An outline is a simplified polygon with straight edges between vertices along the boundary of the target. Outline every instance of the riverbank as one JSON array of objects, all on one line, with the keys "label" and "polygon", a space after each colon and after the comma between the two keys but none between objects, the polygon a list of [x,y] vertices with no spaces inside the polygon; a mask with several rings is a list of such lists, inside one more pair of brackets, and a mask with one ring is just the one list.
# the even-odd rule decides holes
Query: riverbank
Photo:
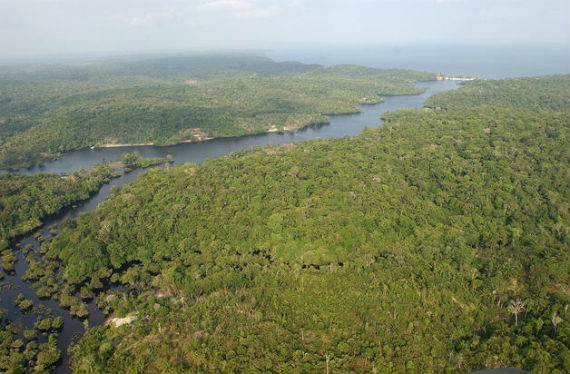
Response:
[{"label": "riverbank", "polygon": [[[230,138],[221,138],[204,141],[162,147],[150,145],[103,148],[94,150],[86,149],[64,153],[60,159],[47,163],[43,166],[25,170],[24,174],[33,174],[41,172],[63,172],[70,173],[79,169],[88,169],[98,162],[105,160],[119,159],[126,149],[130,152],[137,151],[144,157],[152,158],[172,155],[177,164],[188,162],[200,163],[207,159],[220,157],[249,147],[264,146],[270,144],[277,145],[322,138],[352,136],[361,132],[367,127],[374,127],[382,124],[380,117],[384,112],[405,108],[414,108],[421,107],[428,95],[445,90],[454,89],[456,85],[443,82],[431,82],[422,84],[426,87],[426,92],[412,96],[389,96],[383,103],[374,105],[362,105],[360,113],[331,116],[328,124],[313,124],[301,129],[285,132],[281,131]],[[16,284],[19,290],[12,293],[3,295],[3,300],[10,300],[17,296],[17,292],[22,292],[37,305],[45,305],[52,309],[54,316],[61,316],[64,321],[63,330],[59,333],[58,346],[63,355],[61,363],[54,372],[58,374],[66,374],[70,372],[68,365],[67,349],[77,336],[81,336],[86,329],[82,320],[71,316],[68,310],[60,307],[58,301],[51,299],[39,299],[32,285],[21,278],[28,270],[28,262],[25,258],[23,251],[19,251],[15,272],[5,278],[6,282]],[[124,174],[105,185],[88,200],[52,219],[48,219],[41,227],[21,239],[22,247],[32,243],[34,252],[40,248],[40,243],[33,235],[38,232],[46,241],[51,239],[50,229],[56,230],[60,223],[66,220],[75,218],[83,212],[88,212],[96,208],[98,204],[108,198],[113,187],[121,186],[134,181],[142,170],[136,170],[128,174]],[[104,324],[105,315],[97,309],[95,300],[87,304],[89,326]],[[21,315],[16,309],[10,315],[12,319],[19,319],[33,325],[35,318]]]},{"label": "riverbank", "polygon": [[385,112],[405,108],[415,108],[422,107],[425,101],[430,95],[443,91],[452,90],[458,87],[458,82],[448,81],[429,81],[416,84],[425,89],[423,93],[415,95],[384,96],[384,102],[377,104],[361,104],[357,113],[330,115],[326,123],[314,123],[295,130],[285,131],[278,131],[211,139],[198,142],[182,143],[171,145],[159,145],[129,146],[91,149],[84,148],[61,153],[61,157],[45,162],[41,165],[25,169],[20,169],[16,172],[27,174],[34,174],[44,172],[67,173],[80,169],[89,169],[101,161],[121,158],[122,153],[127,152],[138,151],[141,156],[149,158],[172,156],[177,164],[187,162],[200,163],[207,159],[217,158],[232,152],[251,147],[263,146],[268,144],[276,145],[315,139],[321,139],[357,135],[365,129],[382,125],[381,115]]},{"label": "riverbank", "polygon": [[143,146],[147,146],[154,145],[154,143],[109,143],[98,145],[91,146],[90,149],[103,148],[115,148],[124,147]]},{"label": "riverbank", "polygon": [[[333,359],[334,370],[353,372],[369,371],[390,365],[393,372],[446,372],[458,367],[456,357],[460,355],[464,372],[488,366],[519,366],[539,372],[568,371],[565,342],[569,313],[564,313],[568,237],[553,228],[569,220],[568,210],[552,205],[567,199],[567,170],[563,167],[567,146],[567,78],[550,83],[548,78],[541,79],[551,96],[536,96],[535,103],[558,103],[552,111],[523,111],[534,82],[513,81],[488,83],[502,86],[499,97],[487,89],[465,96],[469,86],[453,95],[462,97],[463,109],[444,111],[417,109],[385,113],[390,122],[352,138],[328,139],[287,146],[251,149],[199,165],[189,164],[150,173],[114,194],[113,198],[57,235],[47,254],[60,257],[65,269],[74,274],[66,282],[93,290],[103,307],[120,318],[141,315],[131,327],[90,329],[74,350],[73,367],[75,371],[124,372],[135,361],[148,372],[239,371],[262,367],[279,372],[324,368],[323,351]],[[104,274],[140,292],[130,296],[93,286],[93,274]],[[93,355],[101,352],[100,345],[109,346],[108,355],[93,368]],[[499,364],[486,360],[495,353],[506,359]],[[524,153],[503,151],[522,148],[542,151]],[[553,317],[555,326],[535,328]],[[463,345],[479,335],[479,344]],[[76,248],[89,248],[90,259]],[[516,101],[502,108],[502,98]],[[529,340],[516,340],[524,330]],[[442,94],[435,101],[451,101]],[[543,358],[537,371],[535,357]],[[108,223],[108,233],[101,230]]]},{"label": "riverbank", "polygon": [[[42,244],[50,241],[59,232],[61,224],[74,219],[83,213],[91,211],[108,198],[114,188],[136,180],[138,175],[145,169],[138,169],[128,173],[124,173],[104,184],[86,200],[80,201],[69,207],[62,209],[57,213],[44,218],[42,226],[12,240],[14,247],[17,243],[17,259],[14,270],[6,273],[4,278],[0,283],[0,297],[2,301],[2,308],[8,311],[3,317],[5,321],[12,321],[18,323],[20,333],[23,327],[26,331],[32,331],[39,316],[61,318],[63,322],[62,328],[58,331],[57,344],[60,354],[59,360],[52,374],[70,374],[68,348],[88,327],[102,325],[105,319],[104,313],[98,308],[96,299],[85,300],[86,309],[88,316],[81,318],[74,317],[67,308],[61,306],[57,299],[38,296],[37,284],[26,276],[29,272],[30,266],[30,261],[41,261]],[[33,306],[30,312],[20,311],[12,301],[21,293],[26,299],[31,301]],[[45,334],[37,334],[35,339],[40,343],[47,343],[49,336]],[[20,336],[13,337],[25,343],[30,339]],[[53,344],[49,346],[53,349]]]},{"label": "riverbank", "polygon": [[[276,125],[272,125],[264,131],[254,132],[236,136],[220,136],[216,137],[210,136],[204,136],[204,134],[200,134],[201,130],[196,128],[190,128],[183,131],[186,132],[195,132],[195,139],[188,139],[178,142],[170,144],[157,144],[152,142],[138,143],[111,143],[97,144],[82,149],[88,149],[93,150],[107,148],[143,147],[149,146],[160,147],[165,147],[182,144],[198,143],[218,139],[253,136],[271,133],[283,133],[301,130],[311,126],[327,124],[330,123],[330,117],[362,113],[361,109],[357,110],[350,110],[332,113],[321,113],[320,116],[326,118],[326,121],[319,121],[309,122],[299,126],[285,125],[280,128]],[[377,100],[362,98],[358,106],[375,105],[383,103],[386,99],[381,95]],[[388,95],[391,96],[409,96],[420,95],[420,93],[405,95]],[[434,81],[425,81],[429,83]]]}]

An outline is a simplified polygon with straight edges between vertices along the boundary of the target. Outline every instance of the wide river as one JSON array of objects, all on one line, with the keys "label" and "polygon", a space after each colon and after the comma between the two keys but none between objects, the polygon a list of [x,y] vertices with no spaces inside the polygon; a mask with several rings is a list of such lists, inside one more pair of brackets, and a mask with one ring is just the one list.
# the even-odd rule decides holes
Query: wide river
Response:
[{"label": "wide river", "polygon": [[[367,127],[376,127],[382,124],[381,116],[384,112],[405,108],[422,108],[427,97],[438,92],[458,88],[457,81],[432,81],[417,84],[426,88],[424,93],[417,95],[386,97],[384,103],[361,106],[362,112],[355,114],[331,116],[330,123],[306,128],[292,132],[280,133],[272,133],[232,138],[215,139],[210,141],[162,147],[146,146],[80,150],[67,153],[61,158],[38,167],[20,170],[21,173],[32,174],[43,172],[70,173],[81,168],[88,169],[97,163],[106,160],[110,161],[120,159],[122,153],[136,151],[145,157],[164,157],[169,154],[173,156],[176,164],[187,162],[201,163],[206,159],[216,158],[246,148],[271,144],[276,145],[315,139],[322,139],[357,135]],[[8,309],[8,319],[20,322],[27,328],[32,328],[37,315],[31,314],[22,314],[14,305],[13,300],[18,293],[22,293],[34,302],[34,306],[44,305],[50,308],[54,316],[61,316],[64,321],[63,329],[59,335],[58,344],[64,357],[54,373],[70,373],[68,356],[66,352],[70,344],[80,338],[84,331],[84,322],[71,316],[67,310],[60,307],[57,301],[51,299],[45,300],[39,299],[31,285],[21,279],[29,266],[21,250],[19,251],[15,274],[7,274],[2,283],[9,283],[14,286],[0,294],[1,307]],[[47,220],[43,226],[30,235],[20,239],[23,246],[30,243],[36,250],[40,244],[33,234],[40,233],[49,240],[51,235],[49,227],[56,228],[63,220],[75,218],[81,213],[93,210],[108,197],[113,186],[119,186],[134,181],[142,171],[136,170],[115,179],[105,185],[88,200],[75,207]],[[88,320],[89,327],[103,323],[105,317],[92,301],[89,305],[90,314]]]},{"label": "wide river", "polygon": [[330,123],[312,126],[292,132],[278,133],[269,133],[229,138],[223,138],[197,143],[188,143],[170,146],[142,146],[78,150],[64,154],[62,158],[38,167],[19,171],[28,174],[43,172],[69,173],[82,168],[87,169],[104,160],[118,160],[124,152],[138,151],[143,157],[164,157],[169,154],[173,156],[176,164],[187,162],[200,163],[207,159],[211,159],[226,155],[232,152],[255,146],[262,146],[270,144],[278,145],[315,139],[322,139],[357,135],[367,127],[376,127],[382,124],[381,117],[382,113],[403,108],[417,108],[422,107],[427,97],[435,93],[451,89],[457,88],[457,81],[431,81],[417,84],[426,88],[425,92],[419,95],[397,96],[386,97],[384,102],[379,104],[361,106],[362,112],[354,114],[331,116]]}]

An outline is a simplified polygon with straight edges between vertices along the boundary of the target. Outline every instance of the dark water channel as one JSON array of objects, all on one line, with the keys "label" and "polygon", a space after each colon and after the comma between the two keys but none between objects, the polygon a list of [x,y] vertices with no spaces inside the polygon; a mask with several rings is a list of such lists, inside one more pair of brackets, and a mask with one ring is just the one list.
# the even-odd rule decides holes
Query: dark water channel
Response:
[{"label": "dark water channel", "polygon": [[[329,124],[314,126],[292,132],[282,133],[275,133],[220,139],[203,142],[162,147],[144,146],[98,149],[94,150],[85,149],[66,153],[59,159],[34,168],[19,170],[25,174],[33,174],[43,172],[70,173],[82,168],[87,170],[102,161],[119,159],[124,152],[138,151],[143,157],[165,157],[169,154],[173,156],[176,164],[187,162],[201,163],[206,159],[216,158],[240,150],[254,146],[277,145],[315,139],[322,139],[357,135],[367,127],[376,127],[382,124],[381,116],[383,112],[406,108],[417,108],[422,107],[426,98],[434,93],[457,88],[457,82],[449,81],[435,81],[419,83],[428,90],[418,95],[386,97],[385,102],[373,105],[362,105],[362,113],[346,115],[332,116]],[[23,324],[26,329],[32,329],[37,317],[35,313],[24,314],[15,306],[13,300],[19,293],[23,293],[25,297],[33,301],[35,307],[42,305],[51,309],[53,316],[61,316],[64,322],[62,330],[59,335],[58,343],[63,359],[54,372],[59,374],[70,373],[67,349],[71,343],[77,341],[84,332],[86,323],[90,326],[101,325],[106,317],[96,306],[95,300],[89,303],[89,316],[86,322],[71,316],[69,311],[60,307],[57,300],[49,299],[39,299],[30,283],[24,281],[22,277],[28,268],[28,264],[24,257],[24,253],[20,249],[14,274],[5,274],[5,278],[0,283],[13,285],[0,294],[0,306],[8,310],[8,319]],[[49,219],[38,229],[31,234],[19,239],[22,247],[31,244],[34,250],[38,249],[40,244],[34,235],[40,233],[48,240],[52,235],[49,228],[56,228],[63,220],[76,218],[82,213],[95,209],[99,203],[107,199],[113,186],[120,186],[134,181],[143,170],[137,170],[119,177],[104,186],[88,200]]]},{"label": "dark water channel", "polygon": [[[15,272],[11,274],[5,272],[5,278],[0,283],[11,285],[0,294],[0,306],[8,310],[7,318],[18,323],[28,329],[33,329],[34,323],[39,318],[35,312],[23,313],[15,306],[14,298],[20,293],[33,302],[35,309],[40,306],[44,306],[50,309],[52,316],[60,316],[63,320],[63,328],[58,335],[58,345],[62,354],[62,362],[53,373],[70,373],[67,351],[70,343],[78,341],[85,330],[85,322],[90,326],[100,325],[104,322],[105,316],[96,306],[96,300],[90,301],[88,305],[89,315],[86,322],[78,318],[71,316],[69,310],[62,308],[57,300],[51,299],[40,299],[30,284],[22,279],[28,268],[28,263],[25,259],[24,251],[18,249],[17,254],[18,261],[15,266]],[[43,225],[32,233],[18,240],[23,248],[28,245],[32,245],[32,253],[38,249],[41,244],[35,236],[39,232],[47,241],[53,236],[49,228],[55,228],[66,219],[74,219],[82,213],[91,211],[96,208],[98,204],[108,198],[112,187],[122,185],[134,181],[143,170],[138,169],[123,175],[102,186],[100,190],[93,194],[90,199],[53,217],[48,218]]]}]

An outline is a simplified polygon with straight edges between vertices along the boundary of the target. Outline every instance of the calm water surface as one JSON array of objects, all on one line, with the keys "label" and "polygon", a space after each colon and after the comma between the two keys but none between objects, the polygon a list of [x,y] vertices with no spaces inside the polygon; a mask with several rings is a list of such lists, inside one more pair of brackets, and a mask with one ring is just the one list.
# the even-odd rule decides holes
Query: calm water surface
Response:
[{"label": "calm water surface", "polygon": [[[169,154],[173,156],[176,164],[187,162],[201,163],[206,159],[216,158],[240,150],[254,146],[277,145],[315,139],[322,139],[357,135],[367,127],[376,127],[382,124],[381,116],[383,112],[406,108],[421,108],[426,98],[434,93],[457,88],[458,83],[450,81],[426,82],[418,84],[428,89],[423,94],[406,96],[387,96],[384,103],[362,106],[362,112],[357,114],[332,116],[329,124],[314,126],[292,132],[282,133],[271,133],[233,138],[217,139],[211,141],[162,147],[146,146],[111,148],[92,150],[86,149],[66,153],[60,159],[47,163],[43,166],[20,170],[21,173],[32,174],[43,172],[70,173],[81,168],[87,169],[104,160],[118,160],[123,152],[138,151],[143,157],[164,157]],[[78,340],[84,332],[84,322],[73,317],[54,300],[40,300],[28,282],[21,280],[29,265],[20,250],[15,273],[6,275],[4,283],[11,283],[14,287],[3,292],[0,296],[1,306],[9,310],[8,319],[22,323],[27,328],[31,328],[38,317],[34,314],[22,314],[14,305],[13,300],[19,292],[34,302],[35,307],[42,305],[49,307],[53,315],[62,317],[64,321],[63,329],[59,336],[58,343],[63,355],[62,362],[54,372],[58,374],[70,373],[67,349],[71,343]],[[63,220],[76,218],[79,214],[93,210],[97,205],[108,197],[113,186],[120,186],[134,181],[142,171],[136,170],[115,179],[105,185],[88,200],[78,206],[49,219],[35,233],[40,233],[49,240],[51,235],[49,228],[57,227]],[[100,325],[104,320],[104,314],[96,308],[94,300],[89,305],[90,314],[88,320],[89,326]],[[19,239],[22,245],[31,244],[36,251],[40,244],[32,234]]]},{"label": "calm water surface", "polygon": [[453,81],[420,82],[419,85],[427,88],[426,92],[416,95],[386,97],[384,103],[361,106],[362,112],[355,114],[332,116],[329,124],[317,125],[292,132],[280,133],[271,133],[230,138],[224,138],[203,142],[160,147],[156,146],[143,146],[78,150],[64,154],[62,158],[49,162],[42,166],[29,169],[23,169],[19,172],[30,174],[45,172],[69,173],[82,168],[87,170],[102,161],[108,161],[120,159],[121,155],[126,152],[138,151],[143,157],[165,157],[169,154],[173,156],[176,164],[187,162],[200,163],[207,159],[211,159],[226,155],[232,152],[255,146],[262,146],[270,144],[278,145],[315,139],[322,139],[356,135],[363,131],[365,127],[376,127],[382,124],[381,118],[382,113],[402,108],[415,108],[422,107],[425,99],[435,93],[457,88],[457,83]]},{"label": "calm water surface", "polygon": [[[0,293],[0,306],[8,310],[7,318],[12,321],[16,321],[21,324],[27,329],[32,329],[34,324],[38,317],[33,313],[22,313],[15,305],[13,300],[20,293],[24,294],[26,298],[32,300],[35,308],[42,305],[48,307],[51,311],[53,316],[62,316],[64,323],[58,338],[58,345],[62,353],[62,362],[53,373],[59,374],[64,373],[70,373],[67,349],[72,342],[78,341],[85,329],[83,321],[70,315],[69,311],[60,307],[58,300],[48,299],[39,299],[31,284],[24,281],[22,277],[28,269],[28,262],[24,259],[24,254],[21,250],[17,252],[18,260],[15,266],[15,274],[5,274],[4,280],[0,284],[11,284],[10,288]],[[77,218],[80,214],[95,209],[99,203],[109,197],[111,188],[115,186],[119,186],[134,181],[143,170],[137,170],[114,179],[108,184],[103,185],[101,189],[92,195],[90,199],[74,208],[68,209],[56,216],[50,218],[45,221],[44,225],[30,234],[20,239],[22,247],[31,244],[34,252],[41,244],[33,235],[39,233],[49,241],[52,236],[50,228],[58,227],[64,220]],[[88,304],[89,316],[87,320],[89,326],[101,325],[106,317],[96,306],[94,299]]]}]

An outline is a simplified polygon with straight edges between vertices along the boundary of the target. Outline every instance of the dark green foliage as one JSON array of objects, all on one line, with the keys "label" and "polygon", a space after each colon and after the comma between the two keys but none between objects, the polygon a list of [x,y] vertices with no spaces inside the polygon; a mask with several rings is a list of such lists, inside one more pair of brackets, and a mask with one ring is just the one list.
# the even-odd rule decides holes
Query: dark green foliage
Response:
[{"label": "dark green foliage", "polygon": [[[42,374],[51,372],[59,360],[61,356],[60,352],[57,346],[57,334],[52,333],[48,335],[44,331],[42,340],[38,342],[38,333],[34,330],[28,330],[22,331],[21,326],[11,323],[4,318],[5,310],[0,310],[0,372],[8,374],[22,374],[26,373],[35,374]],[[47,330],[55,331],[61,328],[61,317],[45,319],[50,321],[50,327],[42,325]]]},{"label": "dark green foliage", "polygon": [[138,152],[132,152],[130,153],[124,153],[121,158],[121,161],[125,168],[147,168],[149,167],[167,163],[172,163],[173,161],[172,156],[166,158],[168,159],[158,158],[147,158],[141,157]]},{"label": "dark green foliage", "polygon": [[[0,249],[7,248],[10,238],[27,233],[41,225],[43,219],[50,215],[54,214],[78,201],[85,200],[103,184],[116,175],[116,171],[106,164],[102,164],[89,171],[80,170],[70,175],[40,174],[30,176],[12,173],[0,174]],[[3,266],[10,266],[11,260],[7,257],[12,256],[7,252],[3,252],[2,260]]]},{"label": "dark green foliage", "polygon": [[152,143],[160,145],[202,140],[212,137],[222,137],[298,128],[329,120],[324,114],[358,112],[360,103],[374,103],[383,100],[379,95],[410,94],[420,93],[424,89],[407,84],[412,81],[434,79],[432,74],[401,70],[384,70],[350,66],[326,68],[296,63],[277,63],[265,58],[247,56],[237,57],[195,57],[127,61],[126,60],[80,66],[58,66],[0,69],[0,167],[24,167],[56,156],[62,152],[94,145],[137,143]]},{"label": "dark green foliage", "polygon": [[439,107],[447,109],[459,109],[476,106],[510,107],[540,111],[561,111],[568,112],[570,108],[570,76],[547,76],[543,77],[517,78],[498,81],[490,80],[478,80],[466,82],[464,86],[456,92],[452,91],[443,92],[432,96],[426,101],[425,105],[432,108]]},{"label": "dark green foliage", "polygon": [[57,335],[50,335],[47,342],[39,345],[39,351],[36,357],[35,365],[32,370],[36,373],[49,373],[51,370],[60,359],[61,355],[60,351],[57,346]]},{"label": "dark green foliage", "polygon": [[411,70],[393,69],[380,69],[365,67],[354,65],[334,65],[336,66],[320,67],[311,71],[311,74],[317,76],[340,77],[356,79],[377,80],[392,82],[408,82],[410,83],[425,80],[432,80],[435,78],[433,74],[426,75],[426,73]]},{"label": "dark green foliage", "polygon": [[[431,373],[467,372],[486,367],[515,367],[543,373],[565,373],[570,371],[569,331],[570,219],[568,114],[563,111],[544,111],[543,101],[556,101],[558,84],[549,77],[535,82],[554,85],[552,96],[535,97],[530,109],[520,109],[527,100],[525,87],[513,92],[510,81],[495,82],[513,99],[511,107],[466,107],[446,111],[426,109],[398,111],[387,116],[386,126],[349,138],[247,150],[199,165],[186,164],[169,170],[152,170],[70,225],[48,245],[47,256],[63,263],[64,285],[68,290],[90,289],[99,295],[99,304],[119,317],[129,316],[129,325],[92,328],[72,351],[75,373],[98,372],[150,373],[161,372],[324,372],[328,360],[332,372]],[[100,287],[102,276],[127,288],[127,292],[110,291]],[[439,101],[441,107],[466,93],[460,90]]]},{"label": "dark green foliage", "polygon": [[2,267],[6,272],[10,273],[14,271],[17,258],[14,254],[9,248],[1,252],[2,256],[1,259],[2,265]]},{"label": "dark green foliage", "polygon": [[63,321],[61,317],[57,317],[51,318],[52,317],[48,317],[46,318],[38,319],[38,321],[34,324],[34,328],[38,330],[43,332],[52,331],[57,331],[61,329],[63,325]]},{"label": "dark green foliage", "polygon": [[16,305],[22,312],[26,312],[31,310],[33,306],[33,302],[30,300],[25,298],[25,296],[21,293],[19,294],[18,294],[14,301]]}]

